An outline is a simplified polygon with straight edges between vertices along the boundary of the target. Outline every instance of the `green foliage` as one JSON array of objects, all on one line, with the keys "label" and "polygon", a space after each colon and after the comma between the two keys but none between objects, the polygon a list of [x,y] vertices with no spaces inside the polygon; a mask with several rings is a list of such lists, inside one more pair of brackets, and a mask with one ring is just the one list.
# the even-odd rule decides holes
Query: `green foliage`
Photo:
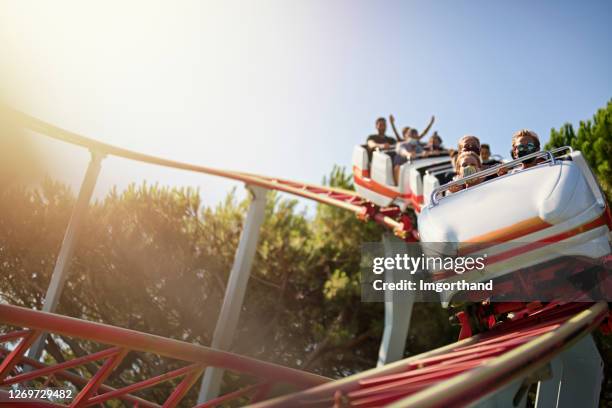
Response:
[{"label": "green foliage", "polygon": [[559,130],[552,128],[549,142],[546,144],[546,148],[551,148],[564,146],[568,145],[577,150],[580,150],[598,178],[601,186],[607,196],[609,201],[612,201],[612,100],[610,100],[605,108],[599,109],[592,120],[581,121],[577,133],[571,124],[567,123],[562,126]]},{"label": "green foliage", "polygon": [[[581,151],[597,178],[602,189],[607,196],[608,202],[612,202],[612,100],[610,100],[605,107],[598,110],[591,120],[581,121],[577,133],[571,124],[566,123],[558,130],[552,128],[550,140],[546,145],[546,149],[557,147],[568,146]],[[605,363],[605,381],[602,392],[601,406],[610,406],[609,397],[612,384],[612,342],[610,337],[596,333],[595,338]]]},{"label": "green foliage", "polygon": [[[210,344],[249,200],[238,201],[232,192],[215,208],[201,206],[199,191],[144,184],[130,186],[123,192],[113,191],[104,199],[92,205],[82,229],[70,267],[68,280],[60,301],[58,313],[206,345]],[[232,351],[333,377],[345,376],[375,366],[383,324],[383,305],[379,303],[362,303],[359,293],[361,242],[380,241],[383,230],[378,225],[361,223],[354,215],[341,209],[320,205],[312,217],[298,210],[298,202],[270,192],[253,269]],[[0,299],[18,305],[40,308],[74,201],[72,192],[60,184],[48,180],[35,190],[13,185],[0,190]],[[421,352],[451,341],[455,335],[446,322],[446,313],[436,304],[416,306],[407,354]],[[144,353],[130,353],[109,380],[117,387],[137,379],[147,378],[177,367],[177,363]],[[48,346],[49,358],[59,360],[97,350],[96,344],[56,336]],[[338,188],[352,189],[351,179],[344,169],[336,167],[325,182]],[[170,392],[171,384],[142,392],[147,397],[160,400]],[[245,379],[227,374],[223,387],[230,389],[244,383]],[[88,376],[95,367],[83,367],[81,373]],[[195,388],[189,396],[191,402],[195,397]]]}]

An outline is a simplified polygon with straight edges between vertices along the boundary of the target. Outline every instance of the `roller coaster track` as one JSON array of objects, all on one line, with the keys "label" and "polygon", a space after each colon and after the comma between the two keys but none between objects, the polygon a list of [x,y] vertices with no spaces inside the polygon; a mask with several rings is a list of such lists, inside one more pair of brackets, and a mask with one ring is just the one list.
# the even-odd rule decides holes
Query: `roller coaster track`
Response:
[{"label": "roller coaster track", "polygon": [[596,328],[606,318],[608,311],[606,304],[567,303],[563,305],[552,304],[517,321],[504,324],[490,331],[423,354],[297,393],[256,404],[253,408],[289,407],[296,406],[321,407],[372,407],[389,406],[394,408],[407,407],[439,407],[466,406],[540,367],[582,337]]},{"label": "roller coaster track", "polygon": [[[516,319],[507,321],[488,331],[432,351],[339,380],[334,380],[313,374],[206,347],[112,326],[0,303],[0,323],[9,328],[0,335],[0,406],[15,406],[8,393],[11,388],[19,385],[26,386],[36,379],[48,387],[69,383],[77,390],[68,406],[79,407],[103,404],[107,401],[118,400],[135,407],[176,407],[196,382],[206,367],[219,367],[242,375],[251,384],[200,405],[196,408],[212,407],[231,401],[256,407],[369,407],[380,406],[403,407],[436,407],[465,405],[478,400],[546,365],[550,360],[596,328],[608,317],[608,306],[604,303],[551,303]],[[355,192],[245,173],[221,170],[154,157],[102,143],[62,129],[22,113],[13,112],[19,123],[32,131],[69,143],[84,147],[98,154],[111,155],[142,162],[214,175],[295,195],[351,211],[364,219],[373,219],[397,232],[409,232],[409,225],[392,209],[378,209],[358,197]],[[111,386],[111,374],[132,353],[148,353],[176,361],[175,369],[119,388]],[[61,343],[61,338],[76,338],[96,344],[96,352],[67,359],[61,352],[43,363],[25,356],[25,352],[44,333],[50,333]],[[173,383],[172,391],[163,403],[149,401],[136,394],[140,391],[169,381]],[[299,391],[269,399],[278,384],[288,385]],[[34,400],[20,407],[61,407],[67,405],[41,400]]]},{"label": "roller coaster track", "polygon": [[18,111],[9,110],[10,114],[9,118],[16,121],[18,125],[57,140],[86,148],[99,154],[113,156],[145,163],[217,176],[298,196],[353,212],[357,217],[365,221],[372,220],[394,231],[396,235],[408,240],[413,240],[416,233],[412,228],[409,218],[401,215],[397,207],[383,208],[377,207],[365,201],[354,191],[326,186],[321,186],[305,183],[241,172],[224,170],[203,166],[185,163],[136,152],[97,141],[60,128],[51,124]]},{"label": "roller coaster track", "polygon": [[[27,385],[29,380],[45,378],[45,384],[52,385],[67,381],[80,388],[70,406],[84,407],[115,399],[136,407],[157,407],[161,406],[134,395],[138,391],[171,380],[182,378],[162,407],[176,407],[207,366],[221,367],[255,379],[253,384],[197,406],[203,408],[238,400],[244,404],[247,398],[254,408],[289,407],[375,407],[388,405],[392,407],[431,407],[462,406],[477,400],[540,367],[594,329],[607,317],[608,309],[605,303],[568,303],[550,305],[517,321],[506,323],[490,331],[429,352],[336,381],[317,375],[205,347],[121,328],[8,305],[0,305],[0,321],[18,329],[0,336],[0,343],[13,342],[13,347],[0,347],[0,353],[4,358],[0,366],[0,388],[18,384]],[[175,370],[116,389],[103,383],[129,353],[146,352],[182,361],[182,365]],[[93,354],[47,365],[25,357],[24,353],[42,332],[92,341],[103,346]],[[289,384],[306,390],[264,401],[273,386],[280,383]],[[76,374],[70,369],[97,361],[104,361],[89,379]],[[37,401],[39,407],[61,407],[66,405]],[[0,403],[9,401],[5,392],[0,394]],[[35,368],[30,371],[22,370],[27,365]]]},{"label": "roller coaster track", "polygon": [[[331,381],[325,377],[205,347],[130,330],[9,305],[0,305],[0,322],[25,329],[13,331],[0,336],[0,342],[14,342],[12,349],[2,348],[0,352],[4,357],[0,367],[0,387],[9,386],[13,384],[25,384],[33,379],[44,377],[52,384],[63,380],[83,387],[70,406],[86,406],[114,399],[120,399],[138,406],[155,407],[159,405],[131,395],[130,393],[178,378],[184,378],[164,403],[164,407],[176,406],[207,366],[220,367],[264,380],[249,387],[249,393],[265,392],[271,383],[290,384],[299,387],[308,387]],[[182,367],[172,371],[128,386],[118,390],[102,384],[129,352],[146,352],[181,361]],[[92,354],[48,366],[24,357],[24,352],[44,332],[73,338],[77,338],[111,346]],[[99,370],[88,379],[74,374],[68,369],[97,361],[104,361]],[[35,370],[10,376],[18,365],[32,365]],[[198,408],[215,405],[205,404]]]}]

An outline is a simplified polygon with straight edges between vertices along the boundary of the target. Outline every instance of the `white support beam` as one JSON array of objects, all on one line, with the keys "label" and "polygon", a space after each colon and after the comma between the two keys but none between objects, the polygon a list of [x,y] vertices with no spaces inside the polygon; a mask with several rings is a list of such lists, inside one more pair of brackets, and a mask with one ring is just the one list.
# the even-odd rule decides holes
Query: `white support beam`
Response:
[{"label": "white support beam", "polygon": [[598,407],[603,377],[603,362],[592,336],[590,335],[585,337],[552,361],[553,378],[551,380],[539,382],[536,397],[536,408],[553,407],[559,408],[574,407]]},{"label": "white support beam", "polygon": [[[535,408],[567,408],[574,407],[597,408],[599,404],[599,399],[603,375],[603,363],[596,346],[591,335],[584,338],[532,374],[533,380],[527,381],[527,386],[538,380],[535,404]],[[520,379],[475,403],[472,408],[519,408],[527,406],[526,388],[516,406],[513,401],[517,396],[517,392],[523,384],[524,379]]]},{"label": "white support beam", "polygon": [[[229,277],[222,307],[217,322],[212,341],[211,347],[215,349],[226,350],[230,348],[237,325],[253,261],[256,251],[261,226],[264,220],[266,204],[267,189],[255,186],[247,186],[251,193],[252,199],[245,220],[243,229],[235,256],[233,266]],[[203,378],[197,403],[202,403],[218,396],[224,371],[218,368],[208,367]]]},{"label": "white support beam", "polygon": [[[403,358],[409,329],[414,301],[414,292],[405,293],[394,291],[386,291],[385,296],[385,304],[384,329],[379,350],[377,366],[381,366],[399,360]],[[401,248],[406,246],[405,242],[388,233],[383,234],[383,243],[386,257],[393,257],[398,253]],[[411,278],[405,274],[398,276],[396,271],[385,271],[385,279],[388,283],[398,281],[403,278]]]},{"label": "white support beam", "polygon": [[[46,312],[54,312],[60,299],[68,274],[68,270],[78,237],[81,225],[83,220],[86,215],[88,208],[97,180],[101,167],[101,163],[105,156],[92,150],[91,158],[69,221],[62,243],[45,297],[42,310]],[[43,351],[46,339],[46,334],[42,334],[28,351],[28,357],[38,359]]]}]

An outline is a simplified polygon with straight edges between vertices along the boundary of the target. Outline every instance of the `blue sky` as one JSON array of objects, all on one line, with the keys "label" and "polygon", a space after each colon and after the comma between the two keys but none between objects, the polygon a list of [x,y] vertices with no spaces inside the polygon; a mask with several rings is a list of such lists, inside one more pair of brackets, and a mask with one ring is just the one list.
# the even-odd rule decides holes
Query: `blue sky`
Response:
[{"label": "blue sky", "polygon": [[[468,132],[491,144],[493,152],[507,155],[511,133],[521,128],[532,128],[546,141],[551,128],[589,118],[612,97],[612,1],[527,1],[505,2],[479,1],[314,1],[200,2],[83,2],[71,1],[43,2],[25,1],[0,1],[1,92],[22,109],[61,126],[113,144],[189,162],[319,183],[335,163],[349,167],[352,148],[373,131],[375,117],[395,114],[399,125],[424,127],[432,113],[438,118],[435,125],[448,147]],[[144,179],[165,184],[198,186],[207,204],[218,202],[235,183],[107,158],[97,190],[99,197],[110,187]],[[52,143],[44,143],[46,156],[60,155],[53,166],[53,174],[77,186],[86,164],[87,154]]]}]

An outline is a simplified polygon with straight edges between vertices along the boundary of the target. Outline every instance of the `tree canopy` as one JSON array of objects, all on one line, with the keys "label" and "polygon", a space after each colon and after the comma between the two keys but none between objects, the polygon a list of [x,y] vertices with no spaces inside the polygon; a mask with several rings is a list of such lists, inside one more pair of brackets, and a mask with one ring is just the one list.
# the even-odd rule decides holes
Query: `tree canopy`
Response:
[{"label": "tree canopy", "polygon": [[[599,109],[590,120],[580,121],[577,133],[571,123],[565,123],[559,130],[551,129],[550,139],[545,148],[568,146],[581,151],[597,178],[602,189],[606,195],[609,203],[612,202],[612,98],[604,108]],[[609,406],[612,386],[612,343],[611,336],[604,336],[596,332],[595,337],[605,363],[605,381],[602,391],[601,406]]]},{"label": "tree canopy", "polygon": [[[239,201],[232,192],[216,207],[203,207],[198,190],[143,184],[130,186],[124,192],[114,191],[91,206],[81,232],[57,312],[63,314],[205,345],[210,345],[249,199]],[[299,210],[298,201],[270,192],[265,218],[238,328],[231,351],[333,377],[341,377],[375,366],[383,325],[383,304],[361,302],[359,287],[361,242],[380,241],[383,230],[378,225],[361,223],[353,214],[340,209],[319,205],[314,216]],[[65,185],[47,179],[37,189],[14,183],[0,190],[0,297],[9,303],[40,309],[74,201],[74,195]],[[418,304],[414,313],[405,354],[416,354],[456,339],[456,332],[447,324],[447,313],[436,304]],[[130,353],[110,379],[117,387],[136,379],[146,378],[176,367],[176,363],[143,353]],[[97,350],[98,345],[58,336],[48,343],[49,359],[61,360]],[[342,168],[335,168],[325,183],[352,189],[351,179]],[[160,399],[170,392],[169,386],[143,391],[149,398]],[[227,374],[223,384],[231,390],[244,380]],[[89,376],[86,366],[80,372]],[[196,397],[192,389],[191,402]]]},{"label": "tree canopy", "polygon": [[591,120],[585,120],[580,122],[577,133],[571,123],[565,123],[559,130],[551,129],[550,141],[546,144],[546,148],[550,148],[568,146],[581,151],[588,163],[599,180],[601,186],[607,196],[608,201],[612,201],[612,98],[604,108],[599,109],[595,114]]}]

